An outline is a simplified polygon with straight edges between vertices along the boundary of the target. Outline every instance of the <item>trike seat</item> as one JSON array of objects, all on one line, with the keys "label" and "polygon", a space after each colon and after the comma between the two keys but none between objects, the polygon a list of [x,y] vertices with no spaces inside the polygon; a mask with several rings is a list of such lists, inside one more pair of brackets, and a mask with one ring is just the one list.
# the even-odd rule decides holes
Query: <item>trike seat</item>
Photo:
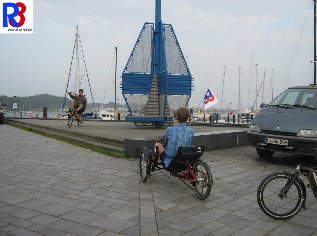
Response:
[{"label": "trike seat", "polygon": [[168,170],[175,171],[177,172],[186,170],[187,168],[188,163],[190,163],[192,164],[202,156],[205,149],[205,146],[199,146],[195,147],[179,147],[177,153],[175,157],[171,162],[170,164],[166,169]]}]

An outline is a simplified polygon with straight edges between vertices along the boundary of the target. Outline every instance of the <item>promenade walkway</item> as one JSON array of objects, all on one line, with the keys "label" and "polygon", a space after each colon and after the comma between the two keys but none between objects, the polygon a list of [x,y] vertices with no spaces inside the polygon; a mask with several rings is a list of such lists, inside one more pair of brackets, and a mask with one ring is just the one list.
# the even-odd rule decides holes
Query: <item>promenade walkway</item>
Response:
[{"label": "promenade walkway", "polygon": [[[67,120],[57,119],[53,120],[41,119],[14,119],[17,121],[22,123],[35,125],[50,128],[67,131],[68,132],[79,133],[83,135],[95,136],[96,137],[111,139],[123,142],[125,138],[158,138],[164,135],[166,127],[156,128],[152,126],[136,126],[131,122],[119,122],[115,121],[111,122],[105,121],[85,120],[83,125],[79,127],[75,124],[70,128],[67,127]],[[249,127],[221,126],[193,125],[195,133],[204,132],[217,131],[232,130],[243,131],[247,131]]]},{"label": "promenade walkway", "polygon": [[310,191],[307,198],[307,208],[291,219],[283,221],[274,220],[266,216],[259,208],[256,202],[256,190],[261,178],[274,171],[293,168],[300,162],[308,166],[317,165],[314,159],[295,156],[278,155],[273,161],[264,161],[258,158],[254,149],[249,146],[208,152],[203,155],[211,168],[215,182],[209,198],[204,201],[197,199],[192,191],[176,178],[168,178],[162,173],[157,173],[146,183],[139,183],[137,159],[115,158],[99,154],[52,139],[21,130],[7,125],[0,125],[0,235],[164,235],[238,235],[317,235],[317,202]]},{"label": "promenade walkway", "polygon": [[[133,123],[129,122],[105,121],[87,120],[79,128],[76,123],[70,128],[67,127],[67,120],[32,119],[9,119],[7,122],[43,133],[85,145],[109,151],[113,151],[117,153],[115,156],[122,155],[137,158],[140,151],[138,147],[151,146],[161,138],[165,133],[166,127],[157,128],[150,126],[140,126],[136,127]],[[238,146],[249,145],[246,135],[248,129],[248,125],[231,125],[225,124],[211,125],[207,123],[205,124],[190,124],[195,131],[193,142],[194,145],[204,145],[210,150],[229,148]]]}]

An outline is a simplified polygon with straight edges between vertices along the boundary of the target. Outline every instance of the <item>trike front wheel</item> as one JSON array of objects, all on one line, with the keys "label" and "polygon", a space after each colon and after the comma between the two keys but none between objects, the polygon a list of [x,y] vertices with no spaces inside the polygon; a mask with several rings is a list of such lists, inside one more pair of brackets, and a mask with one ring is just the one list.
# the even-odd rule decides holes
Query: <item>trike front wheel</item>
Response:
[{"label": "trike front wheel", "polygon": [[[257,193],[257,201],[259,206],[264,213],[270,217],[279,220],[287,219],[292,217],[297,214],[302,207],[305,201],[306,196],[304,187],[297,177],[290,187],[289,185],[294,175],[288,173],[284,173],[274,173],[270,175],[263,179],[258,188]],[[287,192],[284,190],[288,188]]]},{"label": "trike front wheel", "polygon": [[212,181],[212,175],[210,169],[208,165],[205,161],[201,160],[197,160],[193,165],[193,172],[196,174],[197,178],[195,182],[193,182],[194,191],[196,196],[200,199],[203,200],[209,197],[211,191]]}]

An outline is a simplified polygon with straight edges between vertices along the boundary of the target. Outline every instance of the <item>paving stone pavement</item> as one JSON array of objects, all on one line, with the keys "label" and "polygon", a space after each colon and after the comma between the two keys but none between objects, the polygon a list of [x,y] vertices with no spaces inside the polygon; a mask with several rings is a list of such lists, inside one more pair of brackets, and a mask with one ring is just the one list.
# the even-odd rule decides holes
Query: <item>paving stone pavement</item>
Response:
[{"label": "paving stone pavement", "polygon": [[253,235],[317,235],[317,202],[309,190],[307,194],[307,210],[302,210],[293,218],[283,221],[274,220],[266,216],[259,208],[256,201],[256,190],[259,183],[266,175],[278,170],[290,170],[300,163],[310,166],[316,166],[317,162],[311,158],[281,154],[269,161],[258,158],[254,149],[249,146],[204,153],[203,157],[211,167],[215,184],[208,199],[202,201],[195,197],[194,193],[175,177],[168,178],[167,172],[156,172],[146,184],[139,181],[137,160],[120,159],[99,154],[55,140],[24,131],[7,125],[0,125],[0,235],[163,235]]}]

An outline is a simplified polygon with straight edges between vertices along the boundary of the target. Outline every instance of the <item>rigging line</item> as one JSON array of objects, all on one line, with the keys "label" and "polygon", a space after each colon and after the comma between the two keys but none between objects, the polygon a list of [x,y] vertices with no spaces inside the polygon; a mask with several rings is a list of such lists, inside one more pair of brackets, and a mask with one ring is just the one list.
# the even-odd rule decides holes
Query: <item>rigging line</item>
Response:
[{"label": "rigging line", "polygon": [[208,90],[208,88],[205,93],[202,94],[202,97],[198,106],[199,109],[202,102],[203,101],[206,94]]},{"label": "rigging line", "polygon": [[66,95],[68,90],[69,82],[71,77],[71,73],[73,60],[76,44],[76,38],[74,41],[74,45],[72,54],[70,66],[69,71],[67,83],[66,89],[65,93],[64,98],[62,109],[62,112],[61,113],[63,114],[66,103]]},{"label": "rigging line", "polygon": [[95,104],[92,92],[90,81],[89,77],[86,63],[85,59],[85,55],[84,54],[82,45],[79,33],[78,36],[81,49],[84,62],[84,63],[86,74],[87,77],[90,90],[90,93],[92,98],[94,110],[95,110]]},{"label": "rigging line", "polygon": [[[264,82],[264,80],[262,80],[260,87],[257,92],[256,97],[257,98],[261,90],[262,86]],[[255,100],[252,107],[252,109],[253,111],[256,103],[256,100]]]},{"label": "rigging line", "polygon": [[108,75],[107,80],[106,86],[103,98],[103,105],[104,103],[106,94],[110,78],[111,72],[112,72],[113,64],[115,57],[115,53],[114,51],[113,55],[110,68]]},{"label": "rigging line", "polygon": [[309,15],[307,11],[306,17],[299,34],[297,44],[295,46],[294,52],[292,56],[291,55],[290,63],[288,69],[286,78],[289,79],[289,76],[291,72],[296,56],[298,52],[299,47],[303,37],[303,34],[305,30],[308,20],[308,17]]},{"label": "rigging line", "polygon": [[[216,94],[220,94],[220,92],[221,82],[219,83],[216,91]],[[220,81],[223,81],[221,79],[220,79]],[[222,76],[221,77],[222,79]]]}]

